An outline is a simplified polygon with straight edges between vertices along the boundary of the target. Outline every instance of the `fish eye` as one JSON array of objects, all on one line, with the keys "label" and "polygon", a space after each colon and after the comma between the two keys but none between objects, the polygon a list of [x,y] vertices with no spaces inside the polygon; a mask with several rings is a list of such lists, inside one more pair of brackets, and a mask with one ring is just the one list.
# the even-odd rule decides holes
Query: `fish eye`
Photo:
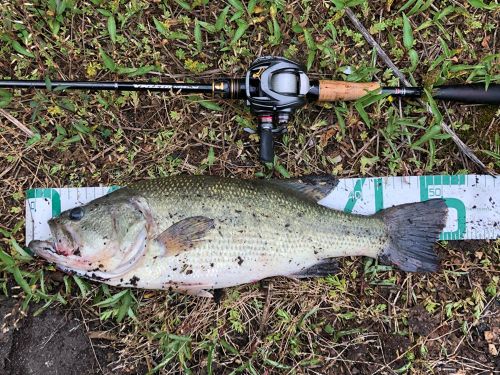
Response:
[{"label": "fish eye", "polygon": [[82,207],[74,207],[69,213],[69,218],[74,221],[78,221],[82,219],[84,215],[84,211]]}]

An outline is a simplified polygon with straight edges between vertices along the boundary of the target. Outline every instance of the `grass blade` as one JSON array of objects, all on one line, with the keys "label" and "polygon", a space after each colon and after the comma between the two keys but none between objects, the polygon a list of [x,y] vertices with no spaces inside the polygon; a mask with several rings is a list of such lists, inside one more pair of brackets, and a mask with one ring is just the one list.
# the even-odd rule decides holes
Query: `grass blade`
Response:
[{"label": "grass blade", "polygon": [[111,39],[113,43],[116,43],[116,22],[114,17],[112,16],[108,18],[107,24],[107,28]]},{"label": "grass blade", "polygon": [[467,0],[470,5],[476,8],[482,9],[493,10],[497,7],[498,8],[500,8],[500,6],[496,4],[492,1],[489,5],[484,3],[482,0]]},{"label": "grass blade", "polygon": [[215,23],[215,31],[221,31],[223,28],[226,22],[227,16],[229,10],[229,6],[226,6],[219,15]]},{"label": "grass blade", "polygon": [[12,93],[8,91],[4,90],[0,90],[0,108],[3,108],[9,105],[12,100]]},{"label": "grass blade", "polygon": [[16,282],[23,290],[27,295],[31,295],[32,291],[29,285],[24,278],[19,268],[14,266],[12,274]]},{"label": "grass blade", "polygon": [[125,294],[129,292],[128,288],[108,298],[93,305],[95,307],[108,307],[113,305],[119,301]]},{"label": "grass blade", "polygon": [[162,35],[166,36],[168,33],[168,31],[164,24],[154,17],[153,16],[153,20],[155,27],[159,33],[160,32]]},{"label": "grass blade", "polygon": [[117,69],[116,65],[114,61],[111,57],[106,54],[102,48],[99,48],[99,53],[107,69],[111,71],[111,72],[115,72]]},{"label": "grass blade", "polygon": [[35,55],[29,51],[18,42],[16,41],[12,41],[11,44],[14,50],[19,53],[25,56],[33,58],[35,57]]},{"label": "grass blade", "polygon": [[246,22],[242,20],[238,20],[239,27],[237,29],[230,43],[232,45],[236,44],[236,43],[244,34],[248,28],[249,26]]},{"label": "grass blade", "polygon": [[242,2],[238,0],[228,0],[229,3],[238,11],[245,11],[245,8]]},{"label": "grass blade", "polygon": [[198,52],[201,52],[202,48],[202,40],[201,27],[199,22],[197,18],[195,21],[194,34],[194,36]]},{"label": "grass blade", "polygon": [[409,50],[413,47],[414,41],[411,24],[410,24],[409,20],[405,14],[403,12],[403,43],[406,49]]},{"label": "grass blade", "polygon": [[221,106],[214,102],[209,100],[199,100],[198,103],[205,108],[216,111],[222,111],[223,109]]}]

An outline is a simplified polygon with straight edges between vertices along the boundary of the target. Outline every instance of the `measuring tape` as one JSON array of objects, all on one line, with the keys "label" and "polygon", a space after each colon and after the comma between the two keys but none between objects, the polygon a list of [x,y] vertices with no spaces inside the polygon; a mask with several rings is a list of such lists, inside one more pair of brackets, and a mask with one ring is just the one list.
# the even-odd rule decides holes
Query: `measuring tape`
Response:
[{"label": "measuring tape", "polygon": [[[448,221],[440,236],[440,240],[487,239],[500,239],[500,181],[489,175],[434,175],[426,176],[368,178],[354,178],[342,179],[333,191],[318,203],[331,208],[354,214],[370,215],[385,208],[406,203],[425,201],[434,198],[444,198],[449,209]],[[45,240],[50,239],[50,231],[47,222],[50,218],[58,216],[61,212],[89,202],[119,188],[118,186],[106,187],[60,188],[43,188],[31,189],[26,192],[26,244],[34,239]]]}]

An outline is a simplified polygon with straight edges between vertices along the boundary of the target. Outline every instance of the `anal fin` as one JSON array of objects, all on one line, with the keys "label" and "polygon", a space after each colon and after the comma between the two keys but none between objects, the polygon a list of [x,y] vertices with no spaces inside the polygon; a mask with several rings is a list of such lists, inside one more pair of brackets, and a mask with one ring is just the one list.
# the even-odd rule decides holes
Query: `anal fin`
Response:
[{"label": "anal fin", "polygon": [[337,260],[334,258],[326,258],[318,263],[310,267],[295,273],[289,275],[290,277],[301,278],[326,277],[326,276],[338,273],[339,267]]}]

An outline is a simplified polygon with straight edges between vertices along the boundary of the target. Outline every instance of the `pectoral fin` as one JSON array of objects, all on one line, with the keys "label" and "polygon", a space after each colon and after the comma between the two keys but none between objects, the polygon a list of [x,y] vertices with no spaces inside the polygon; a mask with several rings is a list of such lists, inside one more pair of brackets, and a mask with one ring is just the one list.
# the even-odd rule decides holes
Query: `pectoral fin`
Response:
[{"label": "pectoral fin", "polygon": [[332,176],[305,176],[297,179],[275,180],[269,180],[270,183],[295,191],[308,198],[316,202],[326,197],[337,185],[339,181],[338,179]]},{"label": "pectoral fin", "polygon": [[165,248],[167,256],[175,255],[193,248],[205,238],[209,231],[215,227],[214,220],[203,216],[195,216],[180,221],[172,225],[156,237],[156,240],[163,244]]}]

